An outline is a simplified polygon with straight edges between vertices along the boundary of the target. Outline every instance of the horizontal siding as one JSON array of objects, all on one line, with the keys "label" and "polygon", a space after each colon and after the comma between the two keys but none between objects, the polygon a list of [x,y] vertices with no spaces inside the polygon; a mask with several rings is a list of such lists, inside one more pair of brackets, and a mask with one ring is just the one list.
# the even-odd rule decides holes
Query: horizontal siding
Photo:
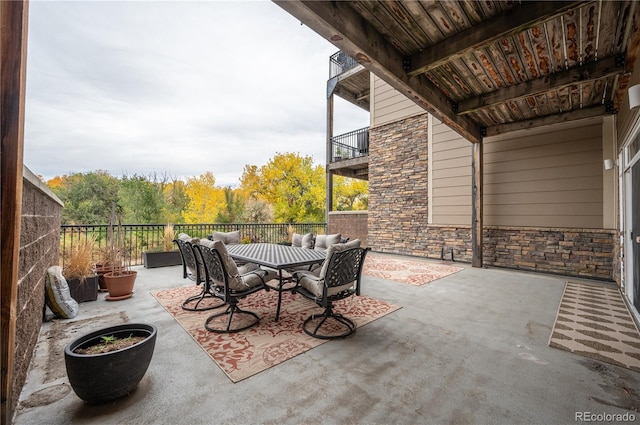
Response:
[{"label": "horizontal siding", "polygon": [[519,136],[484,139],[484,225],[511,226],[601,228],[603,223],[602,129],[601,123],[590,124],[532,135],[525,133]]},{"label": "horizontal siding", "polygon": [[373,79],[373,89],[371,111],[371,122],[373,127],[393,122],[419,114],[423,114],[426,112],[422,108],[393,88],[374,74]]},{"label": "horizontal siding", "polygon": [[442,225],[470,225],[471,219],[471,144],[441,122],[434,118],[432,132],[432,159],[431,163],[432,171],[432,199],[430,205],[432,209],[432,223]]}]

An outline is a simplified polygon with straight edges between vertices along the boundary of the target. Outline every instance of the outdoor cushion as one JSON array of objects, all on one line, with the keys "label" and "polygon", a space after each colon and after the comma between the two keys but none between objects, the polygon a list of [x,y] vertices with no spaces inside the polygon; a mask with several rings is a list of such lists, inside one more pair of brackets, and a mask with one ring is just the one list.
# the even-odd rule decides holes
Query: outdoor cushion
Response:
[{"label": "outdoor cushion", "polygon": [[214,231],[212,237],[212,241],[221,241],[225,244],[240,244],[240,238],[239,231],[225,232],[220,232]]},{"label": "outdoor cushion", "polygon": [[179,233],[177,238],[186,242],[191,242],[191,240],[192,238],[188,235],[184,233]]},{"label": "outdoor cushion", "polygon": [[263,283],[262,278],[268,274],[257,265],[253,263],[248,263],[242,266],[238,267],[234,260],[228,255],[228,252],[223,242],[219,240],[213,241],[213,248],[220,253],[223,263],[227,271],[229,282],[229,288],[235,290],[243,290],[257,286]]},{"label": "outdoor cushion", "polygon": [[340,243],[342,237],[340,233],[329,235],[317,235],[316,238],[314,249],[321,251],[326,251],[331,245]]},{"label": "outdoor cushion", "polygon": [[57,318],[70,319],[77,316],[79,309],[79,304],[71,296],[69,287],[67,282],[62,274],[62,270],[60,266],[52,266],[47,269],[45,280],[45,300],[47,305]]},{"label": "outdoor cushion", "polygon": [[302,235],[297,233],[293,233],[292,238],[292,247],[300,247],[309,249],[313,248],[313,234],[309,233]]}]

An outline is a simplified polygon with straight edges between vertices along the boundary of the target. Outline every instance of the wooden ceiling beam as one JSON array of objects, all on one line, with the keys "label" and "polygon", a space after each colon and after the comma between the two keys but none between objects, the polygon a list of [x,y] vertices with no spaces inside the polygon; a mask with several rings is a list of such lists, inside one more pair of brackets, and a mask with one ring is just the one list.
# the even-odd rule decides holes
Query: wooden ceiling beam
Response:
[{"label": "wooden ceiling beam", "polygon": [[573,85],[596,80],[625,72],[624,58],[611,56],[582,66],[548,75],[537,79],[524,82],[490,93],[459,102],[457,110],[459,115],[464,115],[495,106],[510,101],[532,96],[552,90],[561,89]]},{"label": "wooden ceiling beam", "polygon": [[529,120],[520,121],[488,127],[486,130],[486,137],[495,136],[514,131],[525,130],[543,126],[546,126],[601,116],[611,115],[603,104],[591,107],[579,109],[559,114],[556,114]]},{"label": "wooden ceiling beam", "polygon": [[424,73],[454,59],[472,52],[482,46],[520,33],[537,24],[553,17],[584,6],[586,2],[548,1],[524,2],[510,10],[481,23],[475,25],[424,50],[413,55],[409,59],[410,64],[408,74],[412,76]]},{"label": "wooden ceiling beam", "polygon": [[378,32],[351,8],[348,2],[320,1],[291,1],[273,0],[276,4],[349,55],[386,82],[468,140],[476,143],[481,140],[480,127],[467,117],[454,115],[452,102],[445,94],[423,75],[408,76],[403,67],[403,55]]}]

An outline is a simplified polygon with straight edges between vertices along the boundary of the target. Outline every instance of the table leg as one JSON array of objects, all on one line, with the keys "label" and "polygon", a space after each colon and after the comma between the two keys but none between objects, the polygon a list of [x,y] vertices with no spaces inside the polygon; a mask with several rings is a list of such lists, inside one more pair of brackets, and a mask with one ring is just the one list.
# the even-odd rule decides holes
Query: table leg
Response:
[{"label": "table leg", "polygon": [[282,268],[277,271],[279,272],[278,295],[278,300],[276,313],[275,320],[276,322],[279,321],[279,317],[281,306],[281,301],[283,289],[283,285],[284,285],[282,277]]}]

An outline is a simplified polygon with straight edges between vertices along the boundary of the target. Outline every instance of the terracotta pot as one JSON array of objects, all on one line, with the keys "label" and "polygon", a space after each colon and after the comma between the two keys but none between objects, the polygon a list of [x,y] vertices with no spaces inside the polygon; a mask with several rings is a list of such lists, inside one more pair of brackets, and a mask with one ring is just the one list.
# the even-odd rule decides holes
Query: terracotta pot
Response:
[{"label": "terracotta pot", "polygon": [[104,278],[109,294],[105,299],[111,301],[126,299],[131,297],[133,293],[133,289],[136,277],[137,277],[137,271],[127,270],[121,270],[119,271],[113,271],[104,274]]},{"label": "terracotta pot", "polygon": [[[99,291],[102,292],[106,292],[108,291],[105,280],[104,279],[104,274],[116,270],[116,267],[109,265],[103,265],[97,264],[96,267],[96,274],[98,275]],[[119,270],[123,267],[118,267]]]},{"label": "terracotta pot", "polygon": [[[89,404],[103,403],[126,395],[133,391],[148,369],[154,350],[157,332],[156,326],[149,324],[124,324],[98,330],[78,338],[65,347],[65,362],[69,381],[75,393]],[[78,348],[85,348],[100,342],[102,336],[111,336],[125,338],[131,335],[147,338],[136,345],[106,353],[94,354],[78,354],[73,351]]]}]

